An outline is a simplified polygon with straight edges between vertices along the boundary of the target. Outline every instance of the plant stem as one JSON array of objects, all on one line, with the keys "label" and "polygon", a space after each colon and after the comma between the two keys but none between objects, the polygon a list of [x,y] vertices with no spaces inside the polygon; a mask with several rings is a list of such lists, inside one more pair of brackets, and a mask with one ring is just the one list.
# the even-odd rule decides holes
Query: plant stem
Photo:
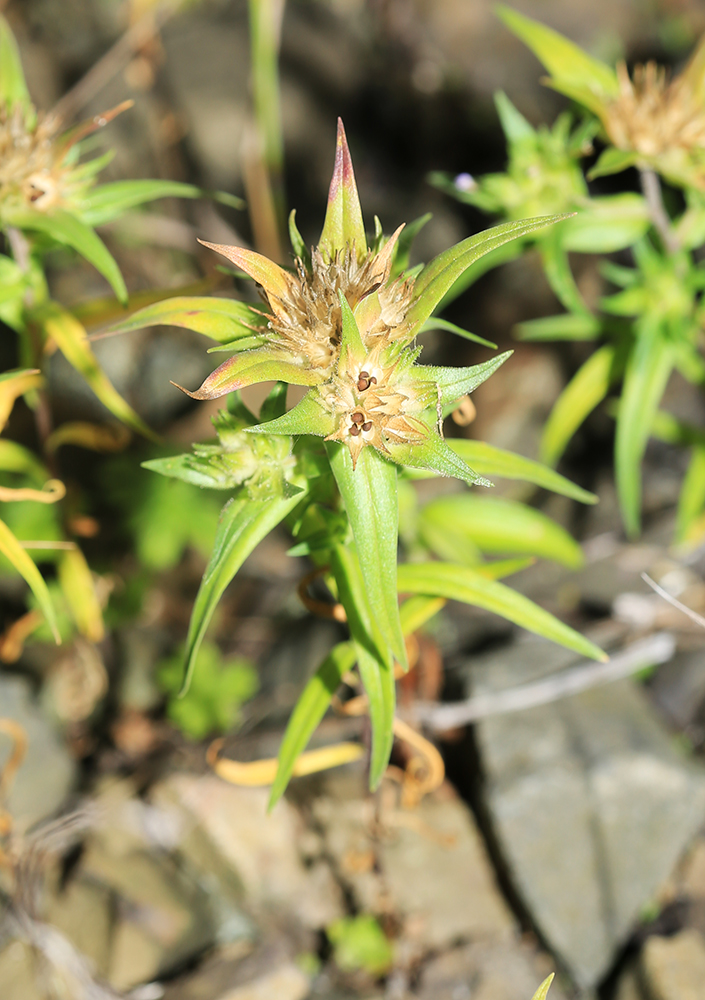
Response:
[{"label": "plant stem", "polygon": [[671,220],[667,212],[663,201],[661,185],[657,174],[651,169],[640,168],[640,174],[642,190],[648,205],[651,220],[662,240],[665,248],[669,254],[675,254],[680,248],[679,243],[671,224]]}]

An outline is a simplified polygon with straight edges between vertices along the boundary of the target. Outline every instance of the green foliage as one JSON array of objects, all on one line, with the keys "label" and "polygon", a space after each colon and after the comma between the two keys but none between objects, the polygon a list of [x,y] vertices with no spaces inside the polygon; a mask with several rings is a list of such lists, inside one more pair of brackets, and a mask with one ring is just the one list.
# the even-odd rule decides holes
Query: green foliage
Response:
[{"label": "green foliage", "polygon": [[200,648],[197,658],[198,669],[190,689],[183,697],[179,697],[183,671],[183,650],[159,664],[156,676],[160,687],[168,697],[167,706],[167,716],[189,739],[200,740],[209,735],[220,733],[230,730],[239,724],[241,706],[256,694],[259,684],[256,670],[250,662],[242,658],[224,660],[217,646],[211,643],[204,643]]},{"label": "green foliage", "polygon": [[339,968],[345,971],[363,970],[375,976],[380,976],[388,972],[392,965],[394,956],[392,945],[375,918],[370,915],[357,915],[359,916],[341,918],[327,927],[326,933],[333,947],[334,959]]},{"label": "green foliage", "polygon": [[[675,369],[694,384],[705,383],[705,363],[701,357],[705,273],[699,259],[705,239],[705,96],[705,39],[700,44],[682,73],[671,84],[655,66],[635,68],[632,80],[623,64],[612,70],[551,29],[503,5],[498,15],[531,49],[551,75],[547,83],[583,107],[584,119],[573,129],[569,115],[561,114],[552,128],[531,126],[503,94],[497,94],[497,109],[507,142],[507,172],[480,177],[435,175],[430,179],[446,192],[485,211],[512,220],[532,211],[575,213],[561,224],[523,236],[521,249],[538,248],[548,283],[567,312],[519,324],[516,333],[521,340],[596,340],[596,347],[556,402],[542,435],[541,460],[553,467],[586,417],[615,389],[620,395],[616,413],[615,475],[623,521],[629,536],[639,534],[641,511],[641,463],[669,377]],[[587,308],[573,277],[568,252],[608,254],[618,250],[629,251],[630,266],[603,261],[602,276],[617,289],[601,299],[598,310]],[[641,173],[643,195],[627,191],[606,195],[589,192],[579,161],[591,152],[594,135],[607,145],[588,176],[590,180],[635,166]],[[686,480],[679,510],[677,537],[692,544],[705,526],[702,516],[705,504],[697,455]],[[662,197],[658,175],[683,190],[685,208],[670,216]]]}]

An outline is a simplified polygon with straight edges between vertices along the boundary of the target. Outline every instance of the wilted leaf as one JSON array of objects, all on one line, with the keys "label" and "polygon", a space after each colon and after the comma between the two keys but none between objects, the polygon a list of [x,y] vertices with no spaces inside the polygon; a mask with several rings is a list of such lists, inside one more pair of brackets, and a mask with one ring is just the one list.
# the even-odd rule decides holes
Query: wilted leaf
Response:
[{"label": "wilted leaf", "polygon": [[61,588],[79,632],[92,642],[100,642],[104,637],[104,627],[101,609],[91,571],[82,552],[76,547],[64,553],[58,565],[58,577]]},{"label": "wilted leaf", "polygon": [[60,638],[55,613],[47,586],[35,564],[17,539],[7,526],[4,521],[0,521],[0,551],[25,580],[30,587],[36,598],[40,608],[52,630],[56,643],[60,644]]},{"label": "wilted leaf", "polygon": [[5,372],[0,375],[0,431],[4,428],[17,398],[24,393],[42,386],[44,381],[38,369],[19,369]]}]

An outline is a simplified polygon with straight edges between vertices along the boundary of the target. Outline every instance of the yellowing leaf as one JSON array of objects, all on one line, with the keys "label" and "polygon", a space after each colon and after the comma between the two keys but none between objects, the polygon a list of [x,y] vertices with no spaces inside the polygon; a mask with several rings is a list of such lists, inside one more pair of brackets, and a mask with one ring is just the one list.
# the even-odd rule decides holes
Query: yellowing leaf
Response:
[{"label": "yellowing leaf", "polygon": [[342,120],[338,118],[338,125],[336,152],[334,170],[330,185],[326,215],[318,247],[332,260],[337,252],[344,250],[346,246],[354,246],[359,258],[366,252],[367,246],[364,225],[350,153]]},{"label": "yellowing leaf", "polygon": [[41,610],[50,626],[57,645],[61,642],[54,610],[47,586],[35,564],[15,536],[4,522],[0,520],[0,551],[27,582],[34,594],[39,604]]},{"label": "yellowing leaf", "polygon": [[82,552],[76,547],[66,552],[62,557],[58,567],[58,574],[60,586],[69,606],[73,618],[81,634],[92,642],[100,642],[104,636],[104,627],[102,613],[91,571]]},{"label": "yellowing leaf", "polygon": [[101,368],[93,352],[82,324],[71,314],[55,302],[51,302],[43,308],[37,317],[43,328],[47,337],[54,341],[69,363],[83,376],[90,387],[102,403],[119,419],[149,439],[155,440],[156,436],[115,389]]},{"label": "yellowing leaf", "polygon": [[7,422],[15,401],[19,396],[32,389],[38,388],[44,383],[38,368],[5,372],[0,377],[0,430],[2,430]]}]

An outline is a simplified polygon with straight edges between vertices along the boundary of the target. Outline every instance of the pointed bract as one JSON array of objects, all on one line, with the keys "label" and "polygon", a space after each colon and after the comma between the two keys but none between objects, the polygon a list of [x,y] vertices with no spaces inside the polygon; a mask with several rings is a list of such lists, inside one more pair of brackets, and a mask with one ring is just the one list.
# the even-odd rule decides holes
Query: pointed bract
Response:
[{"label": "pointed bract", "polygon": [[214,244],[199,239],[200,243],[225,257],[248,275],[262,287],[268,295],[272,295],[279,299],[287,299],[291,288],[291,279],[287,273],[275,263],[262,255],[244,248],[233,246]]},{"label": "pointed bract", "polygon": [[367,253],[367,246],[363,218],[356,185],[351,157],[342,120],[338,118],[338,127],[334,170],[329,190],[327,210],[318,248],[332,261],[337,254],[353,247],[359,260]]}]

